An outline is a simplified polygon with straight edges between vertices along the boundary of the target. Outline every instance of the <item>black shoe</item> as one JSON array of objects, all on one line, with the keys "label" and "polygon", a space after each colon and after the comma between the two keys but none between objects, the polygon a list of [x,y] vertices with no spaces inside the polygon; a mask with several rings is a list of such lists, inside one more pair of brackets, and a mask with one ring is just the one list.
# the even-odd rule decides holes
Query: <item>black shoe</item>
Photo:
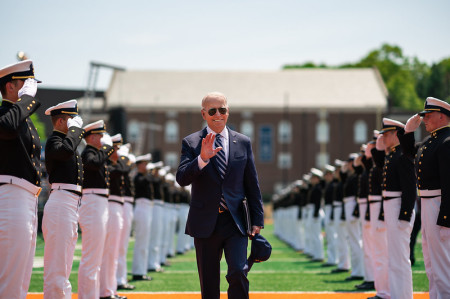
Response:
[{"label": "black shoe", "polygon": [[346,269],[336,268],[338,269],[334,269],[330,272],[333,273],[339,273],[348,272],[349,270],[350,269]]},{"label": "black shoe", "polygon": [[116,295],[112,296],[102,297],[99,298],[101,299],[127,299],[127,297]]},{"label": "black shoe", "polygon": [[119,290],[134,290],[135,288],[135,286],[127,283],[123,285],[118,285],[117,288]]},{"label": "black shoe", "polygon": [[176,255],[183,255],[185,253],[183,252],[178,251],[177,253],[176,251]]},{"label": "black shoe", "polygon": [[384,298],[374,295],[376,296],[370,297],[366,298],[368,299],[382,299]]},{"label": "black shoe", "polygon": [[127,297],[118,295],[114,295],[116,296],[113,298],[120,299],[127,299]]},{"label": "black shoe", "polygon": [[133,275],[132,278],[133,281],[151,281],[152,279],[152,277],[145,275]]},{"label": "black shoe", "polygon": [[321,262],[321,263],[325,260],[318,258],[314,259],[312,259],[311,262]]},{"label": "black shoe", "polygon": [[350,276],[346,278],[345,277],[345,281],[361,280],[362,280],[365,278],[361,276]]},{"label": "black shoe", "polygon": [[356,289],[361,290],[373,290],[375,289],[374,284],[374,282],[368,282],[366,281],[361,284],[355,286]]},{"label": "black shoe", "polygon": [[153,269],[148,269],[147,272],[160,272],[160,273],[164,272],[164,269],[160,267],[161,268]]},{"label": "black shoe", "polygon": [[329,263],[325,263],[320,266],[322,267],[329,267],[336,266],[336,264]]}]

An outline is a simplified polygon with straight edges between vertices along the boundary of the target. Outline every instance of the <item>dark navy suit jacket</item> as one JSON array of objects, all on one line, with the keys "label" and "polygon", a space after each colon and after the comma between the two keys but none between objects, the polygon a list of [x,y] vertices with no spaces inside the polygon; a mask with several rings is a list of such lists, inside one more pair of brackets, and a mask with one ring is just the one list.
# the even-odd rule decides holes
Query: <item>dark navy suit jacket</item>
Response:
[{"label": "dark navy suit jacket", "polygon": [[223,181],[220,176],[217,167],[215,157],[211,158],[209,164],[200,170],[198,164],[198,156],[200,155],[202,139],[208,134],[206,128],[184,138],[182,142],[182,150],[180,162],[176,176],[177,182],[182,186],[192,184],[190,209],[186,226],[186,234],[198,238],[207,238],[212,234],[217,218],[220,199],[222,192],[228,208],[236,224],[242,234],[246,234],[242,201],[247,198],[249,206],[251,221],[252,225],[263,226],[263,209],[260,189],[252,151],[250,139],[244,135],[228,129],[229,135],[229,148],[227,168]]}]

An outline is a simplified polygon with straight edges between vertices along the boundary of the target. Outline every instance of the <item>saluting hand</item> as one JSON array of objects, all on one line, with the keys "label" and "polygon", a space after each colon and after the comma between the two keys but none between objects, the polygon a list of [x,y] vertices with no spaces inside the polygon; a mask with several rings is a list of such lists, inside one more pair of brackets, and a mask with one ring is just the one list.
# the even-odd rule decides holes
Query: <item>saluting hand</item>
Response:
[{"label": "saluting hand", "polygon": [[200,156],[203,161],[206,162],[211,158],[215,156],[221,149],[222,151],[222,147],[220,147],[214,148],[215,136],[215,134],[211,133],[209,133],[206,137],[202,139],[202,144]]},{"label": "saluting hand", "polygon": [[406,123],[405,128],[405,133],[407,133],[414,132],[420,125],[422,121],[422,117],[418,114],[416,114],[411,117],[410,117]]},{"label": "saluting hand", "polygon": [[19,90],[18,95],[19,99],[20,98],[24,95],[28,95],[32,97],[35,97],[37,90],[37,81],[34,79],[29,78],[25,80],[24,83],[23,87]]}]

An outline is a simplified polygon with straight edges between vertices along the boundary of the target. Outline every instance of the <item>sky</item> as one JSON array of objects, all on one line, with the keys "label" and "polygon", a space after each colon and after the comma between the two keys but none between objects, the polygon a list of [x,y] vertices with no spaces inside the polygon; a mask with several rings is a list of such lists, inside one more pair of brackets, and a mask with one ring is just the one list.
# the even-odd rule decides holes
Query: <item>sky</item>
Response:
[{"label": "sky", "polygon": [[[16,52],[23,51],[33,60],[36,77],[43,81],[41,87],[54,88],[87,88],[90,61],[136,70],[241,70],[278,70],[285,64],[312,62],[334,66],[358,61],[371,51],[386,43],[400,46],[406,56],[415,56],[429,64],[439,61],[450,56],[450,0],[383,0],[373,1],[351,0],[272,0],[229,0],[225,1],[205,0],[118,1],[114,0],[40,1],[24,0],[20,1],[4,1],[0,6],[2,13],[2,36],[0,50],[0,67],[16,62]],[[107,88],[112,72],[107,69],[101,69],[96,86],[98,90]]]}]

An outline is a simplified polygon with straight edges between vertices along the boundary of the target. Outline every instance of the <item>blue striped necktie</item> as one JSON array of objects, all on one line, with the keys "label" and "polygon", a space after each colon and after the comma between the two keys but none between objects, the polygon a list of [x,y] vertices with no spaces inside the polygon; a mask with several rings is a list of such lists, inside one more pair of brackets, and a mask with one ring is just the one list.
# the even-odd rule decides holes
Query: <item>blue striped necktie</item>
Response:
[{"label": "blue striped necktie", "polygon": [[[225,173],[227,167],[223,143],[222,142],[222,137],[220,134],[216,134],[215,141],[215,147],[223,147],[221,148],[223,149],[216,153],[216,161],[222,181],[224,178]],[[228,210],[223,194],[221,196],[220,203],[219,212],[221,211],[220,207],[221,207],[226,210]]]}]

